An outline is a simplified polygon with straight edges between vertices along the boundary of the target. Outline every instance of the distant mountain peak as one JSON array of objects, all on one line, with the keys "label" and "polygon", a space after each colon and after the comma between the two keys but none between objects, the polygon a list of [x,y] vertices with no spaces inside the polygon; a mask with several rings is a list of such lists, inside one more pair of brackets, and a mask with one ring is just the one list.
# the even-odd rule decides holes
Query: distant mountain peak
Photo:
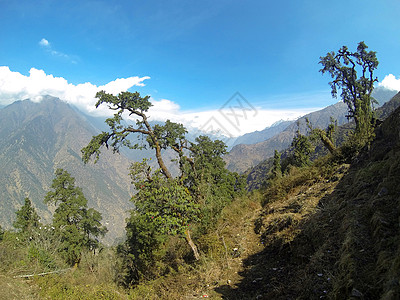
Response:
[{"label": "distant mountain peak", "polygon": [[15,216],[15,211],[22,205],[24,197],[28,196],[34,204],[42,218],[48,223],[51,219],[51,213],[43,201],[44,196],[53,180],[55,168],[63,168],[69,172],[75,177],[77,186],[81,186],[90,206],[100,211],[103,215],[104,222],[109,222],[110,236],[108,240],[123,235],[125,224],[126,211],[131,207],[130,199],[132,193],[128,169],[130,162],[124,155],[118,155],[106,150],[97,164],[83,165],[81,158],[80,149],[85,146],[96,132],[91,124],[70,105],[56,97],[44,96],[40,102],[35,102],[28,99],[14,102],[0,110],[0,191],[2,198],[0,205],[0,224],[4,227],[10,227]]}]

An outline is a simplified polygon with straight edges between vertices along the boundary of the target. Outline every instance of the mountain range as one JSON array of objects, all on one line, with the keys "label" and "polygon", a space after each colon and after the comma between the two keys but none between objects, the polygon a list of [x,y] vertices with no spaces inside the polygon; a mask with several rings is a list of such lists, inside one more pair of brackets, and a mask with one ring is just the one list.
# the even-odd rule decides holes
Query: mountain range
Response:
[{"label": "mountain range", "polygon": [[265,141],[266,140],[285,130],[288,126],[295,122],[296,121],[283,121],[283,120],[277,122],[266,128],[260,131],[251,132],[238,137],[234,142],[232,146],[233,147],[237,145],[244,144],[254,144]]},{"label": "mountain range", "polygon": [[[247,178],[247,186],[248,190],[252,190],[257,189],[265,185],[268,179],[268,175],[273,165],[273,157],[269,157],[258,164],[246,172]],[[382,122],[392,114],[400,105],[400,92],[393,96],[390,100],[379,107],[375,111],[375,116],[379,121],[379,123]],[[335,134],[335,139],[338,147],[345,140],[349,130],[354,130],[354,121],[337,127]],[[315,150],[314,157],[315,158],[319,156],[323,153],[328,151],[323,147],[317,146]],[[287,149],[282,152],[281,158],[287,156],[289,152],[289,149]]]},{"label": "mountain range", "polygon": [[[88,144],[92,136],[107,128],[103,119],[85,115],[76,108],[54,97],[44,96],[40,104],[28,100],[17,101],[7,106],[0,107],[0,225],[8,229],[15,218],[15,211],[22,206],[25,197],[30,197],[44,223],[50,222],[54,207],[47,207],[43,201],[45,195],[49,190],[57,168],[65,168],[76,180],[76,185],[82,188],[90,206],[103,213],[103,223],[110,230],[105,239],[107,244],[124,235],[126,212],[134,206],[129,200],[134,192],[128,173],[128,168],[132,161],[139,161],[144,157],[148,158],[153,156],[153,150],[121,150],[121,154],[115,154],[110,150],[104,149],[97,164],[90,163],[85,166],[82,161],[80,149]],[[332,115],[341,124],[346,122],[347,106],[340,102],[320,111],[312,113],[295,121],[283,121],[263,130],[247,134],[238,138],[231,152],[225,156],[228,169],[235,171],[242,172],[273,155],[274,149],[283,150],[289,146],[297,129],[305,131],[305,118],[307,116],[314,127],[326,128]],[[165,162],[174,174],[178,174],[176,163],[172,162],[176,153],[169,151],[164,151]],[[380,91],[384,98],[394,92]],[[188,138],[193,141],[194,135],[189,133]],[[155,167],[156,161],[152,160]]]},{"label": "mountain range", "polygon": [[236,145],[224,158],[229,170],[242,173],[256,165],[267,158],[273,156],[275,150],[281,151],[289,147],[297,130],[304,134],[306,131],[306,118],[308,118],[312,125],[319,128],[325,128],[329,125],[330,117],[333,117],[339,125],[346,123],[348,121],[345,116],[347,112],[347,105],[342,102],[338,102],[319,111],[308,114],[305,116],[300,118],[295,122],[293,122],[282,131],[268,139],[259,143],[247,145],[245,144]]},{"label": "mountain range", "polygon": [[130,162],[124,155],[117,155],[105,150],[97,164],[90,164],[84,165],[81,159],[80,149],[86,145],[97,131],[90,123],[69,105],[56,98],[47,96],[39,103],[35,103],[28,100],[18,101],[0,110],[0,184],[1,203],[0,225],[10,227],[15,216],[15,211],[20,208],[25,197],[29,197],[36,208],[44,223],[51,221],[51,214],[55,207],[48,208],[43,202],[44,196],[49,191],[56,168],[62,168],[68,171],[76,180],[76,185],[82,188],[85,196],[88,200],[88,206],[96,209],[103,214],[103,222],[109,230],[106,240],[110,242],[114,239],[123,235],[127,210],[133,206],[129,201],[132,192],[128,170]]},{"label": "mountain range", "polygon": [[[324,129],[329,125],[331,117],[336,120],[338,126],[342,125],[348,122],[347,116],[348,110],[347,105],[342,102],[338,102],[323,109],[306,115],[295,121],[290,121],[282,122],[267,128],[259,132],[258,131],[246,134],[240,137],[235,141],[234,146],[224,158],[229,170],[242,173],[250,169],[266,159],[273,156],[275,150],[281,151],[289,147],[298,128],[303,135],[307,132],[306,117],[314,127]],[[373,96],[377,101],[379,106],[384,105],[398,92],[379,87],[373,91]]]}]

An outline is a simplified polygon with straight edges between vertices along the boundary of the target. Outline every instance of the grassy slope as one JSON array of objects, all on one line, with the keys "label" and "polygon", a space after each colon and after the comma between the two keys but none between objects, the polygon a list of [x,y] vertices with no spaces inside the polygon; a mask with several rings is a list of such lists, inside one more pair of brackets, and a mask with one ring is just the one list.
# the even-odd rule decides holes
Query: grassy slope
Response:
[{"label": "grassy slope", "polygon": [[398,299],[400,295],[399,277],[400,273],[400,232],[399,228],[400,202],[399,196],[400,150],[399,140],[400,122],[400,110],[396,110],[377,132],[377,138],[369,150],[360,155],[352,165],[338,165],[328,170],[321,160],[316,167],[296,171],[289,177],[276,184],[268,191],[265,205],[259,218],[256,223],[256,228],[265,244],[264,250],[248,257],[244,262],[246,267],[241,282],[234,287],[221,286],[218,290],[226,299]]},{"label": "grassy slope", "polygon": [[[113,265],[103,263],[113,261],[112,255],[89,259],[87,263],[83,262],[79,270],[67,275],[36,279],[32,290],[25,287],[28,294],[46,296],[52,299],[152,299],[198,299],[206,296],[217,299],[398,299],[400,294],[399,276],[400,272],[400,197],[399,175],[400,171],[400,108],[380,126],[373,144],[354,160],[352,164],[331,164],[328,157],[318,160],[314,166],[292,171],[290,175],[275,183],[262,195],[255,193],[248,198],[240,199],[224,210],[222,217],[215,230],[197,241],[204,255],[199,263],[194,265],[182,264],[163,277],[143,283],[134,290],[122,290],[113,283]],[[23,283],[15,282],[16,287]]]}]

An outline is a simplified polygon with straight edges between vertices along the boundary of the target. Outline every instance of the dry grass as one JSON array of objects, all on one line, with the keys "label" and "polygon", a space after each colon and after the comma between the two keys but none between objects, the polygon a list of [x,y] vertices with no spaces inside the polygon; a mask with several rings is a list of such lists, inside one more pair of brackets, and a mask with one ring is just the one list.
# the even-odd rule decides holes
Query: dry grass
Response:
[{"label": "dry grass", "polygon": [[221,299],[221,294],[215,290],[219,287],[225,285],[233,286],[243,278],[238,274],[243,270],[243,259],[248,256],[262,249],[258,237],[254,232],[254,219],[258,215],[260,207],[259,194],[255,193],[249,198],[244,197],[236,200],[222,211],[221,217],[215,228],[212,232],[200,238],[197,243],[200,247],[202,255],[201,260],[195,265],[182,265],[178,272],[173,272],[155,280],[146,282],[141,284],[131,291],[130,296],[133,299],[199,299],[204,297],[208,297],[214,299]]}]

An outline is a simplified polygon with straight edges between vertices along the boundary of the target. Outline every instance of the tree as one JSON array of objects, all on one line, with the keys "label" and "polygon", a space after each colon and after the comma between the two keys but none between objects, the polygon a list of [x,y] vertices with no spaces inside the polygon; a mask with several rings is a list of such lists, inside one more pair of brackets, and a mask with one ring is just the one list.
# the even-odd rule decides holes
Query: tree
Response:
[{"label": "tree", "polygon": [[58,168],[55,173],[56,176],[51,186],[52,191],[49,191],[45,197],[44,202],[50,204],[57,206],[53,218],[53,225],[56,231],[60,235],[61,241],[61,245],[59,250],[69,264],[78,264],[80,260],[82,249],[94,249],[98,247],[99,243],[97,238],[106,234],[107,230],[101,223],[101,214],[92,208],[87,209],[87,200],[84,196],[82,191],[79,187],[75,187],[75,180],[68,172]]},{"label": "tree", "polygon": [[17,211],[16,212],[16,219],[14,223],[13,224],[14,227],[19,230],[23,233],[29,233],[32,229],[37,228],[38,228],[40,223],[39,221],[39,217],[35,209],[32,205],[31,201],[27,196],[24,201],[24,205]]},{"label": "tree", "polygon": [[271,170],[271,174],[270,178],[272,179],[277,178],[281,178],[282,176],[281,158],[281,157],[280,153],[276,150],[274,151],[273,166]]},{"label": "tree", "polygon": [[335,155],[337,154],[337,150],[335,144],[334,137],[333,135],[336,130],[337,126],[337,122],[331,117],[330,119],[330,123],[325,131],[319,128],[314,128],[308,118],[306,118],[306,123],[310,131],[310,135],[311,139],[320,139],[321,141],[331,154]]},{"label": "tree", "polygon": [[148,166],[144,160],[142,163],[133,163],[131,167],[131,177],[136,188],[137,192],[133,199],[135,206],[133,213],[134,215],[139,214],[148,222],[152,222],[161,234],[178,235],[185,237],[193,252],[196,259],[200,257],[196,246],[191,238],[189,228],[190,223],[198,220],[199,210],[199,205],[193,199],[187,188],[180,184],[179,179],[171,179],[163,177],[160,170],[152,174],[150,166]]},{"label": "tree", "polygon": [[[187,132],[184,126],[167,120],[163,125],[158,124],[153,126],[149,123],[146,113],[151,106],[149,96],[141,97],[139,93],[123,92],[116,96],[101,91],[96,94],[97,101],[96,107],[106,103],[110,109],[116,111],[113,117],[106,120],[110,130],[93,137],[87,146],[82,149],[82,159],[86,164],[93,155],[96,162],[99,157],[101,146],[107,147],[111,146],[114,152],[118,152],[120,148],[124,146],[132,149],[139,149],[145,146],[129,141],[129,134],[138,133],[146,137],[147,146],[154,150],[159,169],[153,173],[146,163],[137,163],[132,166],[131,175],[138,192],[133,199],[136,208],[131,215],[142,215],[135,220],[142,220],[147,215],[153,215],[149,222],[156,224],[159,231],[173,235],[185,233],[186,238],[193,251],[194,256],[198,259],[197,248],[191,239],[189,228],[185,227],[189,220],[196,222],[199,204],[203,224],[208,217],[212,219],[217,217],[222,209],[233,197],[235,193],[243,188],[243,178],[224,169],[225,164],[221,157],[227,151],[224,143],[220,141],[212,141],[208,137],[199,136],[194,144],[186,139]],[[180,172],[179,178],[173,178],[162,157],[161,150],[171,149],[177,153]],[[136,125],[123,124],[123,114],[136,117]],[[162,211],[162,218],[158,220],[155,214],[156,211]],[[127,232],[131,230],[127,224]],[[159,193],[160,188],[164,193]]]},{"label": "tree", "polygon": [[117,246],[117,251],[123,261],[120,272],[122,276],[121,283],[130,286],[133,284],[138,283],[143,277],[148,278],[152,276],[152,269],[156,266],[156,261],[163,257],[162,245],[166,242],[168,235],[160,233],[155,223],[148,220],[148,217],[132,210],[127,222],[126,229],[126,238],[125,242]]},{"label": "tree", "polygon": [[367,51],[367,46],[364,42],[360,42],[355,52],[349,51],[347,47],[343,46],[337,53],[333,52],[329,52],[326,56],[320,58],[320,63],[324,67],[320,70],[323,74],[328,72],[334,80],[330,82],[332,96],[336,98],[339,89],[341,89],[341,99],[347,104],[349,113],[347,117],[354,119],[356,126],[355,135],[360,144],[363,145],[371,140],[373,136],[374,120],[372,106],[376,101],[370,96],[374,88],[374,83],[379,80],[373,74],[379,63],[376,57],[376,52],[372,51]]},{"label": "tree", "polygon": [[293,153],[293,164],[298,167],[302,167],[307,166],[310,164],[310,156],[313,150],[309,138],[301,134],[299,130],[296,130],[296,135],[293,139],[291,146]]},{"label": "tree", "polygon": [[226,145],[221,141],[217,140],[213,141],[207,136],[200,136],[196,138],[194,143],[190,143],[190,162],[186,162],[186,167],[184,171],[185,177],[183,183],[189,190],[193,197],[200,206],[201,214],[200,214],[202,231],[207,231],[213,227],[223,208],[233,200],[235,196],[241,193],[245,190],[246,182],[244,176],[240,176],[236,173],[228,171],[225,167],[225,162],[222,157],[226,152]]},{"label": "tree", "polygon": [[[171,126],[167,128],[156,127],[155,129],[151,126],[145,113],[152,105],[149,100],[150,96],[141,97],[139,93],[122,92],[117,96],[100,91],[95,96],[99,99],[96,104],[96,109],[103,103],[108,105],[109,109],[116,111],[113,118],[109,118],[105,121],[109,126],[111,132],[103,132],[98,135],[93,137],[89,144],[81,150],[83,160],[86,164],[94,154],[96,160],[98,160],[100,153],[100,147],[105,145],[108,149],[109,143],[116,153],[122,145],[133,149],[138,149],[143,147],[137,143],[132,145],[128,137],[130,133],[139,133],[145,135],[148,143],[151,148],[155,150],[156,157],[161,170],[167,178],[173,178],[165,164],[161,154],[161,150],[166,148],[173,140],[180,137],[182,127],[178,127]],[[120,124],[123,119],[122,115],[124,112],[137,117],[136,126],[130,125],[125,126]],[[168,138],[161,139],[164,134]]]}]

